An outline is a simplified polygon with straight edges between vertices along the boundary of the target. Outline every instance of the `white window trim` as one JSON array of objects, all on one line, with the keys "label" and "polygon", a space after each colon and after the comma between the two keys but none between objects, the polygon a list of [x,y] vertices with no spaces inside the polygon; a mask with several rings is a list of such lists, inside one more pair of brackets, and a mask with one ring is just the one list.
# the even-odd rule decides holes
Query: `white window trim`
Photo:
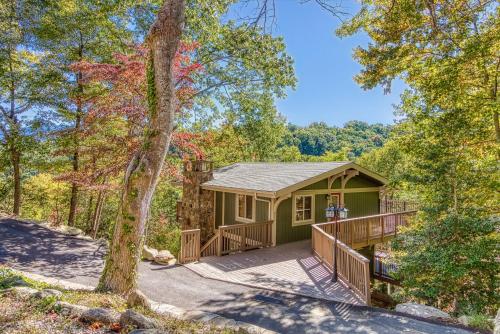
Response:
[{"label": "white window trim", "polygon": [[[256,214],[256,200],[255,196],[247,194],[237,194],[239,193],[235,194],[236,198],[235,203],[235,221],[245,223],[251,223],[255,222]],[[239,195],[247,196],[251,196],[253,204],[252,205],[252,219],[250,219],[243,217],[239,217]]]},{"label": "white window trim", "polygon": [[[315,195],[313,194],[294,194],[292,198],[292,226],[297,226],[308,225],[314,223],[315,219]],[[311,197],[311,219],[297,221],[296,218],[296,197],[305,197],[303,196],[307,196]]]}]

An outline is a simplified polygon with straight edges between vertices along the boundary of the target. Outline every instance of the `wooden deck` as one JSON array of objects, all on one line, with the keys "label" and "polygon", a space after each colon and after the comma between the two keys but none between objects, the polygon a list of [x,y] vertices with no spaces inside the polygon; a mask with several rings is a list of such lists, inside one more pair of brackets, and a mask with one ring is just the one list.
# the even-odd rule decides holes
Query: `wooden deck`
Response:
[{"label": "wooden deck", "polygon": [[266,289],[302,295],[358,305],[365,305],[364,301],[360,298],[342,282],[332,283],[331,278],[331,272],[311,251],[311,241],[307,240],[285,244],[271,248],[258,249],[220,257],[214,256],[201,258],[199,262],[184,265],[204,277]]}]

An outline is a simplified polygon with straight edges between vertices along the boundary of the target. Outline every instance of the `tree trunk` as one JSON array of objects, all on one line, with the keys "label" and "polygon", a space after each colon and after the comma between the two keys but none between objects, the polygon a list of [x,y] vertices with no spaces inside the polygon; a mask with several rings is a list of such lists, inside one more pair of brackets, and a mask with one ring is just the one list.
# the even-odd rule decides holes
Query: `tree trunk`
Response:
[{"label": "tree trunk", "polygon": [[93,214],[92,214],[94,194],[92,193],[91,192],[89,199],[87,209],[87,213],[85,221],[86,227],[86,232],[88,233],[93,231]]},{"label": "tree trunk", "polygon": [[13,168],[13,181],[14,185],[13,212],[14,215],[20,215],[21,195],[21,185],[20,162],[20,158],[21,154],[20,153],[15,146],[15,143],[12,143],[12,146],[10,150],[11,156],[11,161]]},{"label": "tree trunk", "polygon": [[92,236],[95,240],[96,239],[98,232],[100,224],[102,209],[104,202],[105,195],[103,190],[99,190],[96,206],[93,217],[92,228]]},{"label": "tree trunk", "polygon": [[[73,181],[72,184],[71,190],[70,207],[68,221],[68,226],[75,226],[76,215],[78,200],[78,187],[77,183]],[[78,143],[76,143],[75,152],[74,150],[72,161],[73,172],[78,172],[79,168],[79,156]],[[82,110],[77,110],[77,114],[75,122],[75,126],[74,128],[76,133],[75,136],[77,136],[80,128],[81,118],[80,114]],[[77,142],[77,139],[74,140]]]},{"label": "tree trunk", "polygon": [[156,20],[149,31],[147,42],[150,52],[148,72],[148,100],[150,104],[148,123],[144,133],[143,145],[128,166],[125,176],[120,205],[111,246],[104,270],[99,283],[99,290],[110,290],[123,295],[128,295],[137,289],[137,268],[141,253],[144,231],[150,204],[165,158],[170,143],[176,106],[174,67],[174,59],[180,43],[184,21],[185,0],[165,0],[159,12]]}]

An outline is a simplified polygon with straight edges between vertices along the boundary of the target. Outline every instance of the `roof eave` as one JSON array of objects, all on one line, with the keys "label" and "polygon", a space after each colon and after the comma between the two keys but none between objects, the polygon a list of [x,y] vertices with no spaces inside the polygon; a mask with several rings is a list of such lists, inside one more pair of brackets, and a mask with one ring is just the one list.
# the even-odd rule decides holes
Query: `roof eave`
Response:
[{"label": "roof eave", "polygon": [[242,193],[260,196],[263,197],[276,198],[276,192],[259,190],[233,187],[218,186],[210,185],[201,185],[201,188],[205,190],[219,191],[222,192],[238,193]]}]

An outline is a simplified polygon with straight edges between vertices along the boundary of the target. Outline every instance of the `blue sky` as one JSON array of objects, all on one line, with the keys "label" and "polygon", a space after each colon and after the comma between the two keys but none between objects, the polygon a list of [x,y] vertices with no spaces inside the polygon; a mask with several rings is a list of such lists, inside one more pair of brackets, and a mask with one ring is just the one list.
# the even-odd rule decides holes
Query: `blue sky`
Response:
[{"label": "blue sky", "polygon": [[[340,126],[350,120],[360,120],[372,123],[380,122],[386,124],[393,123],[393,104],[398,104],[404,87],[402,82],[394,82],[391,94],[385,95],[381,86],[367,92],[359,87],[353,80],[354,75],[358,73],[361,67],[352,57],[353,48],[358,45],[366,45],[369,39],[365,36],[359,35],[353,37],[341,39],[335,36],[335,29],[340,24],[339,20],[313,2],[301,4],[299,0],[276,0],[276,24],[273,29],[273,33],[284,37],[288,53],[293,57],[298,84],[295,90],[290,90],[286,99],[277,101],[278,111],[286,117],[289,122],[300,125],[305,125],[317,121],[323,121],[328,124]],[[343,7],[354,14],[357,4],[353,1],[346,1]]]}]

